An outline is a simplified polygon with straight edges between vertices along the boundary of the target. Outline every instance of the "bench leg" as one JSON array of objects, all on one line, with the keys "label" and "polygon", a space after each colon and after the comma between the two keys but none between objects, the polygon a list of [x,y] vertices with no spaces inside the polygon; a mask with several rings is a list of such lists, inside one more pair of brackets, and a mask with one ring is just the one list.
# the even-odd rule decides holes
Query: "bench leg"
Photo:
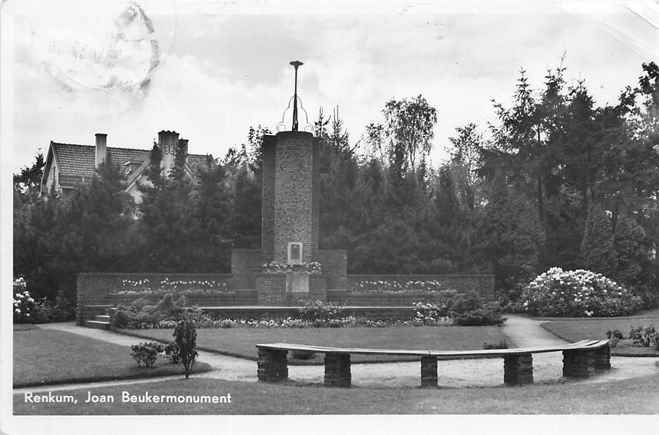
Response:
[{"label": "bench leg", "polygon": [[[563,376],[569,378],[585,378],[591,376],[595,373],[597,360],[596,355],[597,350],[571,350],[567,351],[563,351]],[[602,368],[606,364],[601,361]],[[606,361],[606,356],[601,359]]]},{"label": "bench leg", "polygon": [[340,353],[326,353],[324,365],[325,369],[324,381],[324,385],[328,386],[345,387],[350,387],[351,381],[350,354]]},{"label": "bench leg", "polygon": [[437,357],[423,356],[421,359],[421,387],[435,387],[438,385],[437,362]]},{"label": "bench leg", "polygon": [[610,347],[607,343],[607,345],[593,351],[594,353],[594,364],[596,370],[607,370],[611,369],[610,356],[611,356],[610,351]]},{"label": "bench leg", "polygon": [[504,357],[504,383],[507,385],[516,385],[533,384],[533,371],[532,354],[522,354],[520,355],[509,355]]},{"label": "bench leg", "polygon": [[262,382],[277,382],[286,380],[288,378],[287,355],[287,350],[275,350],[259,348],[258,351],[257,370],[258,380]]}]

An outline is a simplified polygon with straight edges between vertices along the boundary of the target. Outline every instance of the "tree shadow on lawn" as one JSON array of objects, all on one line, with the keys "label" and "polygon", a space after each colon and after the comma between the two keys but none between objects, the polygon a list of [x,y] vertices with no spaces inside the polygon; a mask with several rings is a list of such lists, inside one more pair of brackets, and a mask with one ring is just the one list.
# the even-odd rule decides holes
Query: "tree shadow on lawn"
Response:
[{"label": "tree shadow on lawn", "polygon": [[[41,329],[37,327],[29,330],[22,330],[14,334],[14,359],[13,384],[14,388],[30,386],[143,378],[177,375],[183,376],[184,370],[182,365],[174,365],[163,359],[159,359],[155,368],[139,368],[130,354],[130,348],[66,332]],[[196,362],[192,372],[199,373],[212,370],[211,366],[202,362]]]}]

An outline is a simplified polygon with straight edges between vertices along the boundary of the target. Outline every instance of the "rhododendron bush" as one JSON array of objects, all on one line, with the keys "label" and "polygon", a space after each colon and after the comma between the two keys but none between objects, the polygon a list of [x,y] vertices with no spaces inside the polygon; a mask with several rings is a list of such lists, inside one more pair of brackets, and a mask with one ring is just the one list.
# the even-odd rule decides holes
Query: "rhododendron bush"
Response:
[{"label": "rhododendron bush", "polygon": [[641,299],[625,288],[601,274],[596,273],[586,270],[578,270],[568,271],[555,267],[538,276],[525,287],[520,300],[522,310],[531,314],[545,316],[569,316],[580,317],[603,316],[614,316],[630,314],[637,310],[641,307]]}]

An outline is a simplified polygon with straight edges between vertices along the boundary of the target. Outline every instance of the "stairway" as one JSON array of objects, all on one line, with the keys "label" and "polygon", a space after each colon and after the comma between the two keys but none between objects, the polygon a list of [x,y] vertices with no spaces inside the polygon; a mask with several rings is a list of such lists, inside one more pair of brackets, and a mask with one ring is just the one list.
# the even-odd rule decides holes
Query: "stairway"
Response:
[{"label": "stairway", "polygon": [[93,316],[95,317],[91,320],[86,320],[84,326],[92,328],[103,329],[110,329],[110,324],[111,316],[108,314],[101,314]]}]

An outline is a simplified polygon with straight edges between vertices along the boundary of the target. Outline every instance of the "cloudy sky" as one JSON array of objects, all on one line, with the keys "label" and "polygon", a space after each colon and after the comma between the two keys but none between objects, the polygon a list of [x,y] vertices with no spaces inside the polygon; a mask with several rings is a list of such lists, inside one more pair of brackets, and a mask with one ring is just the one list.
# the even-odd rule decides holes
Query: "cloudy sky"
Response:
[{"label": "cloudy sky", "polygon": [[312,3],[296,1],[207,1],[189,0],[87,1],[59,0],[56,9],[41,0],[9,0],[3,4],[13,18],[13,167],[28,165],[38,150],[46,151],[50,141],[92,144],[94,132],[107,132],[109,145],[149,149],[159,130],[174,129],[190,140],[190,152],[221,156],[229,146],[245,142],[249,126],[260,124],[276,130],[292,92],[291,59],[303,60],[299,91],[311,119],[322,106],[327,112],[338,105],[353,140],[358,140],[368,122],[379,120],[386,100],[422,94],[439,110],[433,161],[442,161],[445,146],[455,127],[472,121],[484,126],[492,119],[492,100],[508,102],[521,68],[526,69],[533,85],[540,88],[546,69],[558,66],[563,58],[569,81],[584,80],[599,103],[614,102],[625,85],[633,85],[641,72],[641,63],[657,59],[659,44],[659,5],[653,1],[547,1],[431,2],[320,1]]}]

